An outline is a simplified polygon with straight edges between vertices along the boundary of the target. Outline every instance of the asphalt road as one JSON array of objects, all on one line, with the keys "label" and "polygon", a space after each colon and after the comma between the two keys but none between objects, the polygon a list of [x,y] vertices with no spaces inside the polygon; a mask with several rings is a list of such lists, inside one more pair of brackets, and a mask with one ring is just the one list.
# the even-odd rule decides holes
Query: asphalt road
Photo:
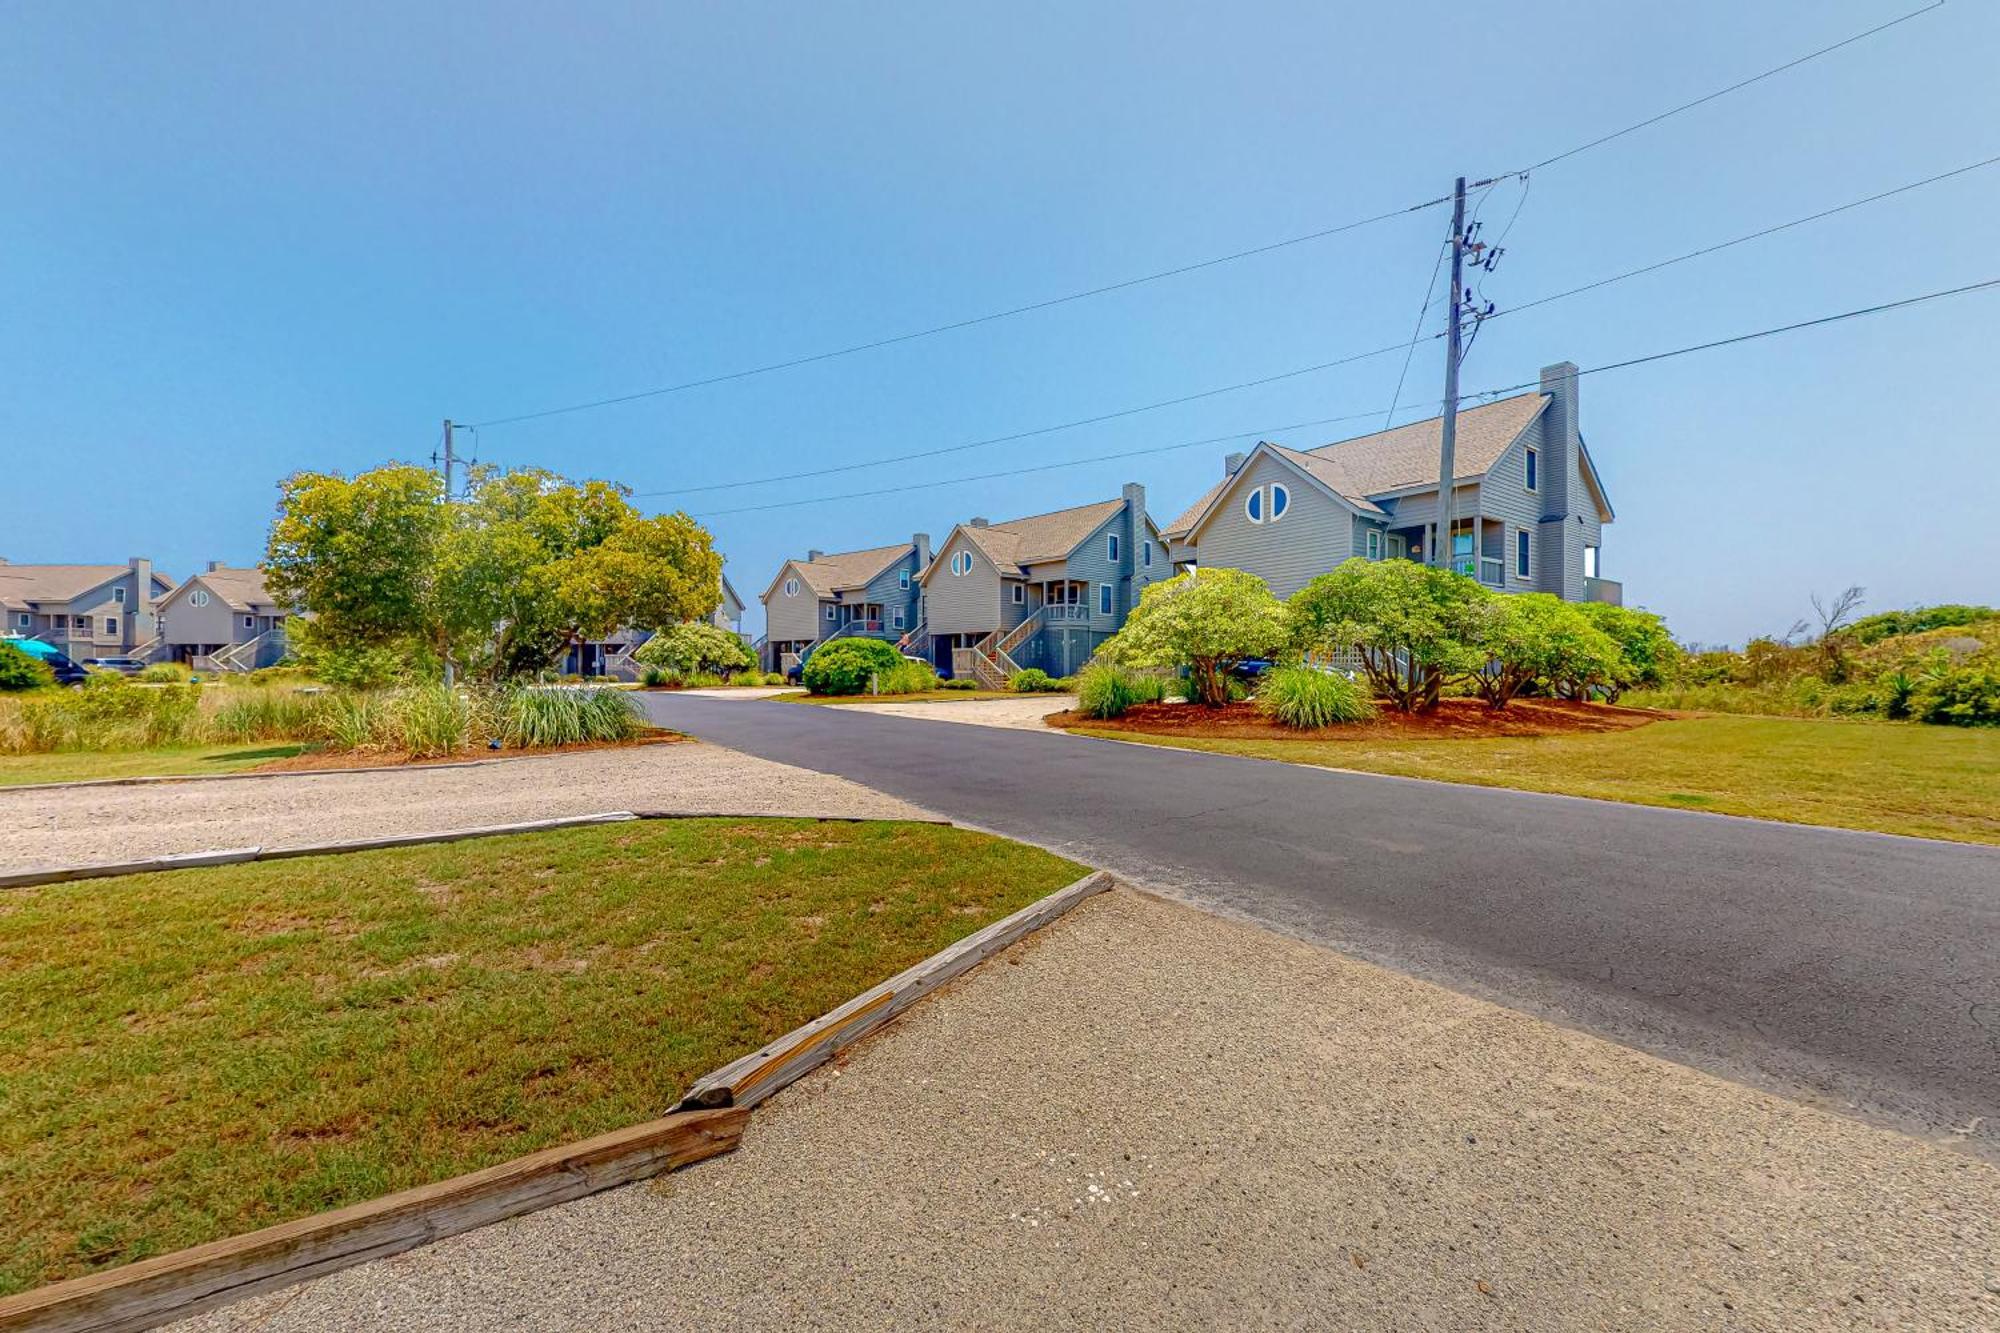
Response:
[{"label": "asphalt road", "polygon": [[977,826],[1046,846],[1161,891],[1705,1069],[2000,1160],[2000,849],[1517,792],[1354,774],[1070,736],[868,715],[834,707],[647,694],[644,702],[658,722],[755,755],[847,777]]}]

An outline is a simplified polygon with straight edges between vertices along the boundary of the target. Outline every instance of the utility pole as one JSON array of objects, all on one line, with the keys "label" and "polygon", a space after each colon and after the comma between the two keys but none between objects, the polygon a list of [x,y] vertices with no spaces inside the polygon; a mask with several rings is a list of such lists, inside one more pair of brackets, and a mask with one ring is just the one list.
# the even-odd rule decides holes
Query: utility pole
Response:
[{"label": "utility pole", "polygon": [[[444,495],[444,502],[448,507],[452,501],[456,458],[454,450],[454,422],[446,417],[443,421],[443,435],[441,461]],[[455,669],[450,657],[448,646],[441,644],[441,655],[443,659],[443,680],[446,687],[451,687],[455,681]]]},{"label": "utility pole", "polygon": [[1451,271],[1447,326],[1447,345],[1441,434],[1439,488],[1432,547],[1432,565],[1438,568],[1450,568],[1455,468],[1455,434],[1458,403],[1459,364],[1461,359],[1461,307],[1463,299],[1463,260],[1465,244],[1465,178],[1458,177],[1454,187],[1451,238]]}]

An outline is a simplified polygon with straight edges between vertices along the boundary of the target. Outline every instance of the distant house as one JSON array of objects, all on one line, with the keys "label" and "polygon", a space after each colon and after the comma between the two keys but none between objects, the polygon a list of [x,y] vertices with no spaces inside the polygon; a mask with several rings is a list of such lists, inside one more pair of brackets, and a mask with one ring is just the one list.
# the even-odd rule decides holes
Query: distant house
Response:
[{"label": "distant house", "polygon": [[[604,639],[574,642],[565,651],[558,665],[562,674],[589,677],[606,676],[629,680],[637,679],[641,673],[640,665],[633,661],[633,652],[652,637],[654,627],[629,627],[623,627]],[[720,600],[710,619],[711,623],[740,635],[744,604],[725,574],[720,579]]]},{"label": "distant house", "polygon": [[902,644],[920,629],[922,598],[920,580],[930,560],[929,534],[917,533],[906,543],[831,554],[814,548],[803,560],[786,560],[760,597],[766,612],[766,635],[758,649],[765,670],[787,671],[803,662],[818,645],[831,639],[860,636]]},{"label": "distant house", "polygon": [[1002,687],[1013,670],[1037,667],[1059,676],[1075,671],[1119,628],[1148,585],[1172,575],[1167,549],[1146,511],[1144,486],[1126,484],[1119,498],[1003,522],[974,518],[955,527],[922,577],[924,612],[922,633],[909,647],[956,675],[972,675],[990,687]]},{"label": "distant house", "polygon": [[163,656],[205,670],[250,670],[274,665],[286,657],[288,650],[286,628],[292,609],[275,602],[266,587],[262,569],[230,567],[211,560],[205,570],[186,580],[161,601],[158,610]]},{"label": "distant house", "polygon": [[[1165,529],[1175,564],[1240,568],[1261,576],[1281,598],[1350,557],[1423,559],[1437,519],[1441,418],[1432,418],[1305,451],[1268,442],[1225,460],[1224,477]],[[1451,565],[1499,592],[1545,591],[1567,599],[1622,603],[1622,585],[1601,577],[1600,536],[1615,516],[1579,428],[1577,366],[1566,361],[1543,369],[1539,390],[1460,411],[1455,436]]]},{"label": "distant house", "polygon": [[124,564],[41,565],[15,564],[0,560],[0,609],[6,635],[37,638],[56,647],[75,660],[112,656],[154,656],[158,650],[158,603],[172,588],[172,579],[153,570],[150,559],[134,556]]},{"label": "distant house", "polygon": [[747,606],[733,587],[725,573],[721,579],[721,599],[711,621],[718,627],[742,635],[742,620]]}]

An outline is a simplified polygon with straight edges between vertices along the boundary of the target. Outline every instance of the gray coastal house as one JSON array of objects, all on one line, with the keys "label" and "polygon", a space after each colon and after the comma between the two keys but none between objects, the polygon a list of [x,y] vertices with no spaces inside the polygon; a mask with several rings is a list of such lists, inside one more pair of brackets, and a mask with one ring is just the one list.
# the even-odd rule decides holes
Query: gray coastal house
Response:
[{"label": "gray coastal house", "polygon": [[972,676],[989,688],[1003,688],[1014,670],[1037,668],[1063,676],[1081,667],[1103,641],[1118,630],[1147,585],[1172,576],[1166,545],[1146,512],[1144,487],[1134,483],[1125,485],[1119,498],[1004,522],[975,518],[955,527],[922,577],[924,622],[905,648],[959,677]]},{"label": "gray coastal house", "polygon": [[266,588],[262,569],[233,567],[211,560],[206,568],[177,587],[157,606],[162,657],[203,670],[247,671],[275,665],[288,655],[286,628],[292,609],[275,602]]},{"label": "gray coastal house", "polygon": [[161,601],[173,588],[172,579],[155,571],[147,557],[133,557],[124,564],[29,565],[0,561],[0,609],[5,635],[36,639],[54,646],[75,661],[114,656],[152,657],[158,650],[157,612]]},{"label": "gray coastal house", "polygon": [[742,635],[742,621],[746,606],[724,572],[721,578],[721,598],[711,620],[714,626]]},{"label": "gray coastal house", "polygon": [[[1281,597],[1288,597],[1312,578],[1353,557],[1423,559],[1437,519],[1440,417],[1304,451],[1267,442],[1225,460],[1224,476],[1165,530],[1174,565],[1240,568],[1258,575]],[[1601,529],[1615,517],[1579,428],[1577,366],[1566,361],[1543,369],[1539,390],[1461,411],[1456,421],[1451,566],[1498,591],[1551,593],[1572,601],[1623,602],[1622,586],[1601,576]]]},{"label": "gray coastal house", "polygon": [[[644,671],[633,655],[655,633],[652,628],[625,626],[603,639],[574,641],[567,647],[559,660],[557,668],[563,675],[575,675],[587,678],[606,677],[623,680],[638,680]],[[741,621],[745,606],[724,572],[720,579],[719,602],[708,619],[715,626],[742,636]]]},{"label": "gray coastal house", "polygon": [[810,550],[804,560],[786,560],[760,597],[766,612],[766,635],[756,646],[764,670],[787,671],[801,664],[819,644],[838,638],[857,636],[876,638],[903,646],[920,630],[922,600],[921,577],[931,558],[929,534],[917,533],[907,543],[839,553]]}]

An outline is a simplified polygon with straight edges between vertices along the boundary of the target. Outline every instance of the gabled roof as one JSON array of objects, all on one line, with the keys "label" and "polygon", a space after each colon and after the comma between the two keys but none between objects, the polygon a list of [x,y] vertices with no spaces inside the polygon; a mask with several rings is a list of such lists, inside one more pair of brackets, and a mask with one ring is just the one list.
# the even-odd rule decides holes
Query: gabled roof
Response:
[{"label": "gabled roof", "polygon": [[1065,559],[1125,504],[1122,498],[987,525],[959,524],[944,546],[961,534],[979,548],[1005,577],[1021,577],[1029,565]]},{"label": "gabled roof", "polygon": [[[24,605],[31,602],[66,603],[132,571],[128,564],[28,565],[0,563],[0,602]],[[153,578],[156,593],[171,588],[172,579],[155,571]]]},{"label": "gabled roof", "polygon": [[221,567],[197,573],[173,590],[175,597],[198,582],[230,606],[239,610],[247,610],[254,606],[275,604],[266,589],[264,572],[258,568]]},{"label": "gabled roof", "polygon": [[[1371,501],[1404,492],[1436,489],[1443,423],[1441,415],[1304,451],[1267,446],[1364,512],[1382,512]],[[1519,435],[1538,418],[1551,399],[1540,392],[1529,392],[1458,412],[1454,443],[1454,482],[1461,483],[1483,477]],[[1235,479],[1235,474],[1214,484],[1163,532],[1177,539],[1190,532]]]},{"label": "gabled roof", "polygon": [[842,553],[822,554],[816,561],[788,560],[762,596],[767,600],[787,567],[795,569],[809,589],[818,597],[830,597],[841,590],[863,587],[913,549],[912,543],[906,542],[895,545]]},{"label": "gabled roof", "polygon": [[744,608],[746,605],[729,580],[725,572],[720,579],[721,590],[725,600],[733,603],[739,608]]}]

